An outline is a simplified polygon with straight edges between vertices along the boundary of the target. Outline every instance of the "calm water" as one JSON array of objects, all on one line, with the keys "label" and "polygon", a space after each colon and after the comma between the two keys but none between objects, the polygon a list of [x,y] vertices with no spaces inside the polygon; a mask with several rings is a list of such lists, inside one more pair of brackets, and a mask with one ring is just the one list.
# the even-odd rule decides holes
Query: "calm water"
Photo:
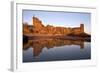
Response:
[{"label": "calm water", "polygon": [[27,43],[23,44],[23,62],[31,62],[46,61],[51,61],[66,60],[80,60],[87,59],[91,59],[91,43],[89,42],[80,41],[64,40],[60,40],[50,39],[44,40],[38,39],[40,40],[29,40]]}]

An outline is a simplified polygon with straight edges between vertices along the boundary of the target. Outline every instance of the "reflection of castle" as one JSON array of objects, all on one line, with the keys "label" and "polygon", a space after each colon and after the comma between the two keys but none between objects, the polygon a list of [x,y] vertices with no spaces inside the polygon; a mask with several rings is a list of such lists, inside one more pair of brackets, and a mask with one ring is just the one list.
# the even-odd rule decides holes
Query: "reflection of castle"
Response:
[{"label": "reflection of castle", "polygon": [[77,34],[84,33],[84,24],[80,24],[80,27],[71,28],[61,27],[55,27],[50,25],[44,26],[41,20],[40,21],[37,17],[33,17],[32,24],[34,25],[28,25],[27,23],[25,24],[24,22],[23,28],[23,32],[24,34],[28,33],[37,34],[43,34],[56,35],[64,35],[73,34]]},{"label": "reflection of castle", "polygon": [[[42,51],[45,46],[47,49],[50,49],[54,47],[58,47],[66,45],[79,45],[82,50],[84,47],[84,41],[78,40],[77,41],[73,40],[61,40],[55,39],[57,40],[53,39],[48,39],[46,40],[30,40],[25,44],[23,44],[23,50],[26,50],[30,47],[32,47],[34,51],[33,52],[34,56],[38,56]],[[73,49],[74,49],[74,48],[73,47]]]}]

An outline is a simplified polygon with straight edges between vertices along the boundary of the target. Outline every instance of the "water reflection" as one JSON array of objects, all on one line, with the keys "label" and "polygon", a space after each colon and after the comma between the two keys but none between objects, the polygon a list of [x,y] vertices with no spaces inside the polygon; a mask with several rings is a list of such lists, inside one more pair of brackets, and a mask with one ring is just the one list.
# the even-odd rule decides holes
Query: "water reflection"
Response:
[{"label": "water reflection", "polygon": [[80,46],[80,49],[84,49],[84,41],[78,40],[79,41],[71,40],[64,40],[54,39],[50,39],[42,40],[44,39],[40,39],[36,40],[28,40],[28,42],[23,44],[23,50],[28,50],[30,46],[31,47],[33,48],[33,56],[37,56],[42,52],[43,48],[47,47],[45,48],[49,49],[53,49],[53,47],[60,47],[66,45],[75,45]]}]

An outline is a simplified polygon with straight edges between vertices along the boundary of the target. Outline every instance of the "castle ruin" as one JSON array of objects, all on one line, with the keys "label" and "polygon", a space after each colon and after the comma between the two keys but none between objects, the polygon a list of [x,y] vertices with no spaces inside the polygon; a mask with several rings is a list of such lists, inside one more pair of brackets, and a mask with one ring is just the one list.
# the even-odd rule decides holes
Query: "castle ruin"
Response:
[{"label": "castle ruin", "polygon": [[30,33],[40,35],[46,35],[44,34],[49,35],[64,35],[75,34],[79,34],[84,33],[84,24],[80,24],[80,27],[71,28],[63,27],[55,27],[50,25],[44,26],[44,25],[40,19],[36,17],[33,17],[32,20],[32,25],[26,25],[28,24],[24,25],[22,26],[24,26],[23,31],[25,33]]}]

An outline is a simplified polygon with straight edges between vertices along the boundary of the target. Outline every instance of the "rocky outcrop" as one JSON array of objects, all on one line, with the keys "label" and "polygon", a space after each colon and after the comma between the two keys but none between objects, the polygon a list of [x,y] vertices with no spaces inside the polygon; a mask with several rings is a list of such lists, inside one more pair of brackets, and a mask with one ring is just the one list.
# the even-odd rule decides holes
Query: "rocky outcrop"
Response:
[{"label": "rocky outcrop", "polygon": [[84,24],[80,24],[80,27],[71,28],[63,27],[55,27],[50,25],[44,26],[42,22],[39,18],[35,17],[33,17],[32,22],[33,25],[29,25],[24,23],[23,26],[23,33],[25,34],[29,33],[27,34],[32,34],[36,35],[34,34],[39,35],[46,35],[44,34],[49,35],[71,35],[69,34],[73,35],[71,34],[78,35],[84,33]]}]

